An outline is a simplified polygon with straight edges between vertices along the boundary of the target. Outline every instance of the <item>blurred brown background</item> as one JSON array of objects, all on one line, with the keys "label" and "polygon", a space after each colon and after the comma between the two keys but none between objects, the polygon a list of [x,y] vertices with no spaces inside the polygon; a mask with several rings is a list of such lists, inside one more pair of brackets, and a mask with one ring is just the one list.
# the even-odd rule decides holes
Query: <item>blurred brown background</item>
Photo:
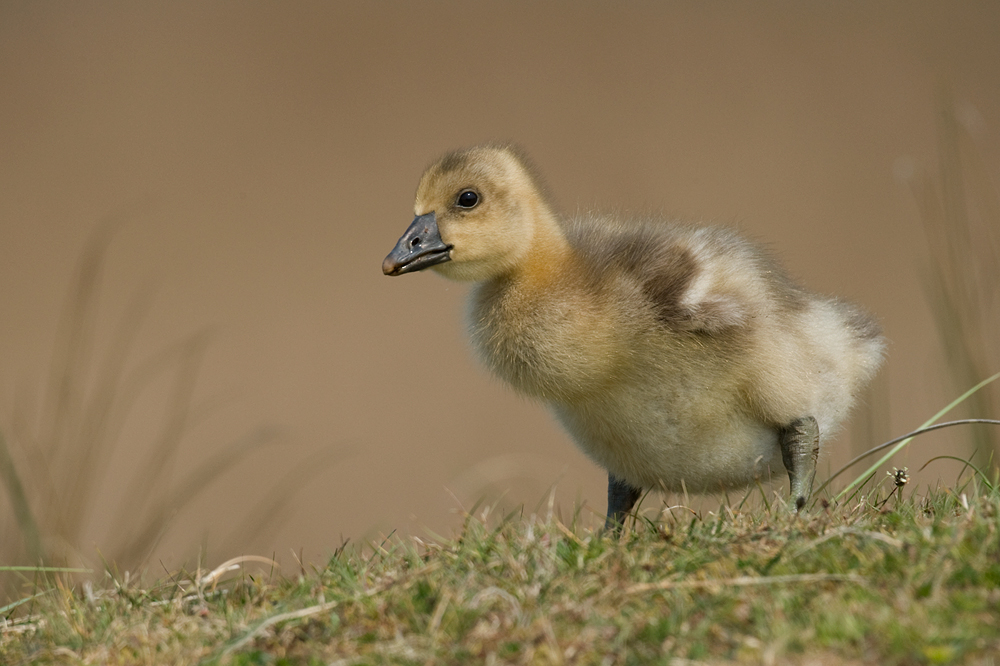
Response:
[{"label": "blurred brown background", "polygon": [[[913,429],[959,392],[949,380],[920,276],[928,253],[915,198],[898,175],[937,170],[937,110],[945,88],[992,175],[1000,170],[1000,5],[995,2],[702,3],[698,2],[272,2],[72,3],[11,0],[0,4],[0,427],[23,470],[42,436],[65,334],[60,333],[83,250],[101,224],[111,228],[93,323],[93,352],[76,370],[85,396],[99,389],[99,375],[133,298],[149,308],[124,360],[123,376],[194,333],[208,336],[137,389],[103,462],[58,478],[85,477],[92,494],[79,530],[85,560],[98,549],[110,558],[132,536],[119,520],[148,520],[147,489],[164,495],[230,443],[269,427],[275,442],[241,456],[206,489],[166,508],[171,521],[149,562],[156,569],[192,562],[201,547],[211,564],[238,553],[274,554],[288,565],[293,550],[316,563],[347,538],[360,541],[389,531],[450,533],[460,522],[454,511],[483,497],[532,512],[554,483],[565,516],[577,501],[604,513],[605,476],[574,449],[543,409],[514,396],[476,367],[463,336],[463,287],[428,274],[390,280],[380,272],[381,261],[412,217],[412,195],[422,168],[443,151],[487,140],[515,140],[532,154],[564,211],[595,207],[646,209],[736,226],[766,242],[807,287],[855,300],[880,315],[891,343],[889,361],[865,409],[821,467],[833,469],[877,440]],[[171,414],[175,375],[186,371],[195,379],[175,458],[143,471]],[[894,461],[915,469],[940,451],[968,454],[961,434],[945,433],[921,440]],[[17,535],[8,495],[0,497],[0,536]],[[958,468],[935,463],[924,480],[952,483]],[[52,511],[52,498],[34,497],[36,512]],[[73,459],[65,447],[48,466]]]}]

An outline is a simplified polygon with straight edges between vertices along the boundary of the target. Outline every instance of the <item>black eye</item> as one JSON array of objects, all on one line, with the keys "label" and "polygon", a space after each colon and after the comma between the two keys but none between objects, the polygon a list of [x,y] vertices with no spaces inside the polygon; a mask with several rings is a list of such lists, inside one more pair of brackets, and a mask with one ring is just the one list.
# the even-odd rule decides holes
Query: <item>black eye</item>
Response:
[{"label": "black eye", "polygon": [[458,207],[469,209],[473,208],[478,204],[480,199],[478,194],[472,190],[463,190],[458,196],[456,203]]}]

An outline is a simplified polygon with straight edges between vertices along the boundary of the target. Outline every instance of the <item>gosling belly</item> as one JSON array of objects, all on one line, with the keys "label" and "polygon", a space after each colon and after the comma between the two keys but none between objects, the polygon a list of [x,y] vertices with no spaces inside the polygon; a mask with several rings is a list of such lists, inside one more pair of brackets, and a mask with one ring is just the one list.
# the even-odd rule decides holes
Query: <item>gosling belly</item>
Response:
[{"label": "gosling belly", "polygon": [[587,403],[551,405],[555,414],[584,453],[615,476],[638,488],[707,493],[744,487],[758,480],[767,480],[771,474],[785,475],[777,429],[735,411],[719,409],[685,414],[679,405],[666,406],[662,403],[636,403],[633,395],[631,400],[604,400]]}]

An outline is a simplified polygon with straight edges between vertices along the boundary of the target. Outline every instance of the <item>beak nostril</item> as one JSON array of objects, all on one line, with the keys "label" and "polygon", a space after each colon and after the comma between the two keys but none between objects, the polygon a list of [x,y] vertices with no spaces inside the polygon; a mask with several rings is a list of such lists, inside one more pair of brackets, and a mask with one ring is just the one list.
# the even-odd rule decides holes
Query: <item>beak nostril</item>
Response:
[{"label": "beak nostril", "polygon": [[392,251],[386,258],[383,264],[383,272],[387,275],[400,275],[425,269],[451,260],[450,246],[445,245],[440,236],[435,220],[435,214],[431,212],[416,217],[404,233],[397,241]]}]

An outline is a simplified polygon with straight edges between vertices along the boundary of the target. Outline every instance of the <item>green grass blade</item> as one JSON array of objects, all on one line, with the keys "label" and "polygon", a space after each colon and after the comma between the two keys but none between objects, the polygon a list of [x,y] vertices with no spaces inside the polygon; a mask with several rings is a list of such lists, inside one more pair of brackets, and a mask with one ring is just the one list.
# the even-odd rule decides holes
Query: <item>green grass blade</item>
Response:
[{"label": "green grass blade", "polygon": [[1000,425],[1000,420],[992,419],[962,419],[926,426],[901,436],[892,439],[868,450],[852,459],[831,475],[815,490],[814,494],[820,493],[841,474],[858,462],[876,453],[905,440],[908,440],[920,435],[937,430],[962,425],[981,424]]},{"label": "green grass blade", "polygon": [[953,460],[964,464],[963,471],[967,468],[971,468],[992,493],[997,490],[990,481],[988,476],[980,469],[969,461],[960,457],[951,455],[939,455],[928,460],[918,471],[921,471],[933,462],[943,459]]},{"label": "green grass blade", "polygon": [[53,591],[52,589],[38,592],[30,596],[18,600],[4,606],[0,607],[0,615],[5,615],[17,607],[43,596]]},{"label": "green grass blade", "polygon": [[21,533],[27,555],[31,561],[42,561],[44,556],[39,529],[31,509],[29,501],[23,485],[2,433],[0,433],[0,479],[6,487]]},{"label": "green grass blade", "polygon": [[76,573],[93,573],[93,569],[81,568],[58,567],[36,566],[0,566],[0,572],[24,571],[41,572]]},{"label": "green grass blade", "polygon": [[[867,478],[873,474],[894,455],[909,443],[914,438],[910,437],[900,442],[892,448],[874,464],[842,490],[835,498],[840,499]],[[946,406],[920,427],[925,428],[933,424],[939,419],[982,388],[1000,377],[1000,373],[997,373],[982,381],[964,393]]]}]

